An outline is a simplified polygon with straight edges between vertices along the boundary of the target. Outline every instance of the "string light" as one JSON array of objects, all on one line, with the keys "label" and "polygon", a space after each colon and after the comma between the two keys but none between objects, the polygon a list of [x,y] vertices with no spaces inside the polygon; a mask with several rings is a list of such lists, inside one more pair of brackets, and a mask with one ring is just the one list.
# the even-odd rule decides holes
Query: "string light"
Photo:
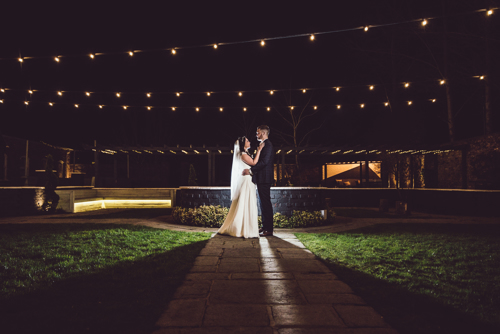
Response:
[{"label": "string light", "polygon": [[178,97],[180,97],[180,92],[177,92],[176,95]]},{"label": "string light", "polygon": [[337,105],[337,109],[341,109],[341,105]]},{"label": "string light", "polygon": [[18,58],[18,61],[22,63],[23,62],[23,58]]},{"label": "string light", "polygon": [[177,109],[174,107],[171,108],[173,112],[174,111]]},{"label": "string light", "polygon": [[215,43],[213,46],[214,49],[217,49],[218,47],[217,43],[216,45]]},{"label": "string light", "polygon": [[4,103],[3,100],[0,100],[0,103]]},{"label": "string light", "polygon": [[412,105],[412,101],[408,101],[408,105]]},{"label": "string light", "polygon": [[261,46],[265,46],[265,41],[263,40],[261,40],[260,44]]},{"label": "string light", "polygon": [[0,90],[3,94],[5,91],[5,89],[1,88],[3,89],[0,89]]},{"label": "string light", "polygon": [[55,57],[54,59],[57,63],[58,62],[60,61],[59,57]]},{"label": "string light", "polygon": [[432,103],[436,102],[436,99],[432,99],[431,101]]},{"label": "string light", "polygon": [[237,94],[241,97],[243,94],[244,93],[240,92]]},{"label": "string light", "polygon": [[294,110],[294,106],[290,106],[290,109],[293,110]]},{"label": "string light", "polygon": [[365,104],[361,104],[360,107],[363,108],[365,107]]},{"label": "string light", "polygon": [[317,110],[317,106],[314,106],[313,109],[316,110]]},{"label": "string light", "polygon": [[197,106],[196,108],[196,112],[199,112],[199,108]]},{"label": "string light", "polygon": [[152,107],[151,106],[147,106],[147,110],[151,110]]},{"label": "string light", "polygon": [[29,105],[29,102],[27,101],[24,102],[25,105]]},{"label": "string light", "polygon": [[270,111],[272,109],[269,107],[267,107],[267,111]]},{"label": "string light", "polygon": [[273,95],[274,93],[274,91],[272,89],[270,92],[270,95]]},{"label": "string light", "polygon": [[116,97],[120,98],[121,96],[121,94],[120,93],[116,93]]},{"label": "string light", "polygon": [[219,111],[222,112],[223,110],[222,106],[220,109],[219,107]]},{"label": "string light", "polygon": [[335,87],[336,91],[340,91],[340,87],[336,87],[336,89]]},{"label": "string light", "polygon": [[132,51],[130,51],[128,52],[129,56],[133,56],[134,54],[134,52]]},{"label": "string light", "polygon": [[53,103],[51,102],[47,103],[50,105],[48,106],[53,106]]},{"label": "string light", "polygon": [[372,85],[368,88],[371,90],[375,89],[374,88],[374,86]]},{"label": "string light", "polygon": [[364,29],[365,32],[367,32],[369,28],[368,26],[365,26]]},{"label": "string light", "polygon": [[445,80],[443,79],[444,80],[440,80],[440,85],[444,85],[445,84]]},{"label": "string light", "polygon": [[93,58],[94,60],[95,56],[94,54],[90,54],[89,56],[92,60]]},{"label": "string light", "polygon": [[102,109],[103,107],[103,105],[99,105],[99,108]]},{"label": "string light", "polygon": [[151,97],[151,93],[147,93],[146,95],[149,99]]},{"label": "string light", "polygon": [[171,52],[174,56],[176,54],[176,50],[174,49],[172,49]]},{"label": "string light", "polygon": [[125,104],[123,107],[124,111],[125,110],[128,108]]},{"label": "string light", "polygon": [[29,92],[28,90],[29,94],[33,94],[33,90],[29,90]]},{"label": "string light", "polygon": [[410,84],[408,82],[403,85],[405,86],[403,87],[408,88]]},{"label": "string light", "polygon": [[77,104],[73,105],[76,107],[74,108],[79,108],[79,105]]},{"label": "string light", "polygon": [[423,25],[421,26],[426,26],[428,22],[426,19],[424,19],[421,24]]},{"label": "string light", "polygon": [[480,76],[479,79],[482,80],[484,79],[484,76]]},{"label": "string light", "polygon": [[86,94],[85,92],[86,96],[90,97],[88,96],[90,96],[90,92],[86,92]]},{"label": "string light", "polygon": [[489,16],[493,14],[493,10],[491,9],[487,11],[487,15]]},{"label": "string light", "polygon": [[60,96],[62,96],[62,91],[58,91],[57,94]]},{"label": "string light", "polygon": [[313,41],[315,40],[315,35],[313,34],[310,35],[310,40]]},{"label": "string light", "polygon": [[207,92],[207,96],[211,96],[211,93],[209,92]]},{"label": "string light", "polygon": [[245,108],[244,106],[243,111],[246,112],[247,110],[246,106]]},{"label": "string light", "polygon": [[387,102],[385,102],[384,105],[387,106],[390,104]]},{"label": "string light", "polygon": [[303,89],[302,92],[305,93],[306,93],[306,89]]}]

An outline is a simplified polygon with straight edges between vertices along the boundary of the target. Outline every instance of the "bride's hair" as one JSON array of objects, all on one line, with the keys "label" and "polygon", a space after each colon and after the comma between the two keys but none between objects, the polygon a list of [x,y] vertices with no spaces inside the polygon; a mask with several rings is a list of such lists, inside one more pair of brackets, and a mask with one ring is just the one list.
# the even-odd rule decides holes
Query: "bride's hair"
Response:
[{"label": "bride's hair", "polygon": [[240,151],[241,153],[245,152],[245,149],[246,137],[244,136],[237,138],[239,145]]}]

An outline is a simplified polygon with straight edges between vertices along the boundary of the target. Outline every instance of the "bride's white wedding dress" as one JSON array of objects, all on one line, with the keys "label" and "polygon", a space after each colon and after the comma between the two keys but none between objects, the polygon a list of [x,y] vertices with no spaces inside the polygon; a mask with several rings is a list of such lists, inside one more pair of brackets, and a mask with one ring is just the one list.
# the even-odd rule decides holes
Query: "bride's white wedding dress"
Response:
[{"label": "bride's white wedding dress", "polygon": [[[250,175],[242,176],[243,169],[248,168],[241,158],[241,153],[239,153],[239,145],[235,145],[232,171],[231,186],[231,197],[232,201],[229,212],[224,223],[217,233],[236,237],[255,238],[259,237],[257,202],[256,193],[256,187]],[[242,154],[246,154],[244,151]]]}]

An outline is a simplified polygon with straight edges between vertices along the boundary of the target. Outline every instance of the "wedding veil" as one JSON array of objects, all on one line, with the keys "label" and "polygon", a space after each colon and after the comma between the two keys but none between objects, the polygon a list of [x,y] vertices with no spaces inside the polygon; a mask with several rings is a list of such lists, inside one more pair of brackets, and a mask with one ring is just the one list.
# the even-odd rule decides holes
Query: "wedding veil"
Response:
[{"label": "wedding veil", "polygon": [[231,200],[235,200],[239,196],[239,192],[243,179],[242,173],[244,169],[249,167],[242,161],[241,156],[242,152],[240,150],[240,145],[237,139],[234,145],[233,156],[233,161],[231,175]]}]

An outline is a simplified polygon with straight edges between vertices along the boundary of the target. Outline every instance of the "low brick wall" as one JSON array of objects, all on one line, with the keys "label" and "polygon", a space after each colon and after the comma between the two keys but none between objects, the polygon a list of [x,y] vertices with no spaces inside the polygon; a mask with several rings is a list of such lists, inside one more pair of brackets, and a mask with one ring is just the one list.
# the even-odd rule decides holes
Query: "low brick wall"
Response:
[{"label": "low brick wall", "polygon": [[40,213],[44,198],[44,187],[4,187],[0,189],[0,216],[25,215],[30,215]]},{"label": "low brick wall", "polygon": [[[273,187],[271,190],[271,198],[274,213],[279,213],[287,215],[291,215],[294,210],[300,210],[317,211],[326,209],[325,198],[322,192],[328,188],[301,187]],[[220,205],[224,207],[230,207],[231,203],[230,194],[230,187],[180,187],[177,191],[177,206],[188,208],[192,208],[204,205]],[[260,214],[260,206],[259,208],[259,216]]]}]

